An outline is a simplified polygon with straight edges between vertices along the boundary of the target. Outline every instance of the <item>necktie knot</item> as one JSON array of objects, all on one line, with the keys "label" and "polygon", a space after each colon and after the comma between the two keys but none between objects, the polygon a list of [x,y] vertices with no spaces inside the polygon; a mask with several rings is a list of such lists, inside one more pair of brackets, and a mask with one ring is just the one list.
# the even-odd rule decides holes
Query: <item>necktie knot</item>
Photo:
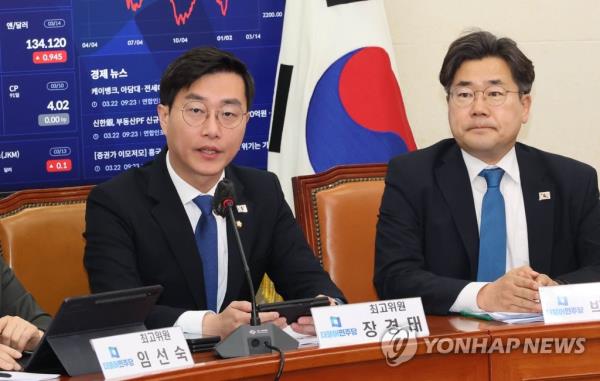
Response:
[{"label": "necktie knot", "polygon": [[499,187],[502,178],[504,174],[505,173],[503,169],[499,168],[494,168],[490,169],[485,169],[480,172],[479,176],[481,176],[485,178],[488,188],[495,188]]},{"label": "necktie knot", "polygon": [[207,195],[200,195],[193,199],[194,203],[198,206],[201,211],[203,215],[210,215],[212,212],[212,206],[213,196]]}]

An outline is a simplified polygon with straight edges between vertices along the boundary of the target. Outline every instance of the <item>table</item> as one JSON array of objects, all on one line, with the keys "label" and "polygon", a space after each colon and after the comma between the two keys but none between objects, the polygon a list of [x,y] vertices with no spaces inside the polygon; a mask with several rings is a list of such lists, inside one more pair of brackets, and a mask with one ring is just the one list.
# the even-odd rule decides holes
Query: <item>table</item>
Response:
[{"label": "table", "polygon": [[[303,348],[286,353],[286,362],[282,380],[342,381],[357,380],[387,380],[400,378],[414,380],[521,380],[600,379],[600,322],[551,325],[540,323],[521,325],[509,325],[456,316],[427,316],[431,336],[417,340],[417,351],[415,357],[404,363],[394,367],[388,366],[379,343],[325,349],[313,348]],[[262,355],[233,359],[217,359],[213,353],[201,353],[193,355],[196,362],[194,367],[139,377],[140,380],[264,380],[272,380],[278,368],[279,358],[277,354]],[[551,340],[563,338],[583,341],[584,350],[581,354],[549,353],[524,353],[525,340]],[[472,353],[447,353],[448,345],[431,345],[436,340],[446,343],[478,343]],[[82,381],[102,379],[100,374],[63,379]],[[499,350],[499,346],[506,348],[509,343],[514,344],[519,343],[508,353]]]},{"label": "table", "polygon": [[[557,380],[561,379],[576,380],[584,379],[589,380],[595,380],[600,379],[600,321],[589,323],[580,323],[549,325],[538,323],[522,326],[489,326],[490,338],[500,340],[506,344],[508,340],[519,341],[519,347],[508,353],[491,353],[489,359],[491,380],[497,381],[510,380]],[[577,351],[584,349],[582,353],[564,353],[571,343],[572,350]],[[545,353],[531,353],[532,348],[542,352],[548,348]],[[563,353],[555,353],[562,349]]]},{"label": "table", "polygon": [[[395,379],[410,374],[410,380],[478,380],[487,379],[489,374],[488,354],[450,354],[426,353],[425,339],[417,339],[417,352],[414,358],[396,367],[388,366],[379,343],[324,349],[308,348],[287,352],[283,380],[384,380]],[[279,362],[279,355],[262,355],[246,358],[219,360],[203,355],[195,367],[173,372],[140,377],[145,380],[196,380],[204,378],[214,380],[236,379],[253,380],[272,380],[277,370]],[[465,321],[469,319],[427,316],[430,333],[429,338],[461,338],[483,339],[488,337],[487,326],[482,328],[477,324],[470,324],[466,326],[457,326],[456,321]]]}]

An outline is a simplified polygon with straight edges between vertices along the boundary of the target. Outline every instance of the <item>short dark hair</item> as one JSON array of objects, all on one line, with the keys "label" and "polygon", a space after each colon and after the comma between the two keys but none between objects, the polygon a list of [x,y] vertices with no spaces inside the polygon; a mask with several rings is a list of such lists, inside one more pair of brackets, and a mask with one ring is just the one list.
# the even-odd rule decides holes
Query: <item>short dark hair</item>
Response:
[{"label": "short dark hair", "polygon": [[534,67],[532,62],[517,46],[515,41],[507,37],[498,38],[490,32],[484,31],[474,31],[463,36],[454,41],[449,47],[441,68],[439,76],[439,80],[447,92],[449,92],[456,72],[465,61],[472,60],[479,60],[488,57],[497,57],[502,59],[509,65],[513,79],[517,84],[520,92],[524,94],[530,93],[535,76]]},{"label": "short dark hair", "polygon": [[232,54],[213,47],[197,47],[189,50],[174,60],[167,68],[163,74],[160,83],[160,103],[171,108],[176,96],[181,89],[187,89],[197,80],[204,75],[223,72],[229,72],[237,74],[241,76],[245,85],[245,93],[248,111],[250,108],[255,91],[253,79],[248,70],[245,64]]}]

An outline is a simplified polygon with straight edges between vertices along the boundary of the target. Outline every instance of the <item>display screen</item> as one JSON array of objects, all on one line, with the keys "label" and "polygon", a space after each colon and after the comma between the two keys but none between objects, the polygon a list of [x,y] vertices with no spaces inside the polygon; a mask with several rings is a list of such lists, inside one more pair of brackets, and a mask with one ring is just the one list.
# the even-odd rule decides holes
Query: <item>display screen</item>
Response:
[{"label": "display screen", "polygon": [[0,121],[0,193],[29,188],[52,187],[99,183],[127,169],[141,166],[165,148],[165,140],[159,125],[156,110],[159,99],[159,85],[161,74],[170,61],[189,48],[210,45],[232,52],[246,63],[255,79],[256,93],[244,141],[235,163],[266,169],[268,130],[283,18],[284,0],[1,0],[0,5],[0,73],[1,98]]}]

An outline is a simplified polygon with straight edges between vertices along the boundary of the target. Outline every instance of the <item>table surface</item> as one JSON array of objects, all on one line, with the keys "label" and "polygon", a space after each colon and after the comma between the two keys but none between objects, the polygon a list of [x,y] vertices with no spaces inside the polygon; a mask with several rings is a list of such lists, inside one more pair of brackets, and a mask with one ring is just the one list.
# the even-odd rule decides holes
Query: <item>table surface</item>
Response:
[{"label": "table surface", "polygon": [[[334,348],[321,349],[316,347],[302,348],[285,353],[284,380],[303,380],[310,379],[343,381],[356,379],[383,380],[409,374],[411,380],[443,379],[448,380],[522,380],[591,379],[600,378],[600,322],[549,325],[542,323],[533,323],[521,325],[513,325],[458,316],[426,316],[431,336],[418,339],[416,355],[408,361],[397,366],[388,365],[380,343],[356,345]],[[142,376],[138,379],[150,380],[243,379],[251,380],[273,379],[279,364],[279,354],[270,354],[231,359],[218,359],[212,351],[194,354],[195,366],[188,368]],[[440,353],[434,345],[429,352],[426,343],[438,339],[454,339],[486,341],[486,349],[496,340],[506,344],[506,340],[519,340],[520,346],[509,353],[481,350],[476,353]],[[522,345],[526,338],[585,338],[585,351],[580,354],[550,353],[541,354],[523,353]],[[82,381],[102,379],[101,373],[63,379]]]}]

